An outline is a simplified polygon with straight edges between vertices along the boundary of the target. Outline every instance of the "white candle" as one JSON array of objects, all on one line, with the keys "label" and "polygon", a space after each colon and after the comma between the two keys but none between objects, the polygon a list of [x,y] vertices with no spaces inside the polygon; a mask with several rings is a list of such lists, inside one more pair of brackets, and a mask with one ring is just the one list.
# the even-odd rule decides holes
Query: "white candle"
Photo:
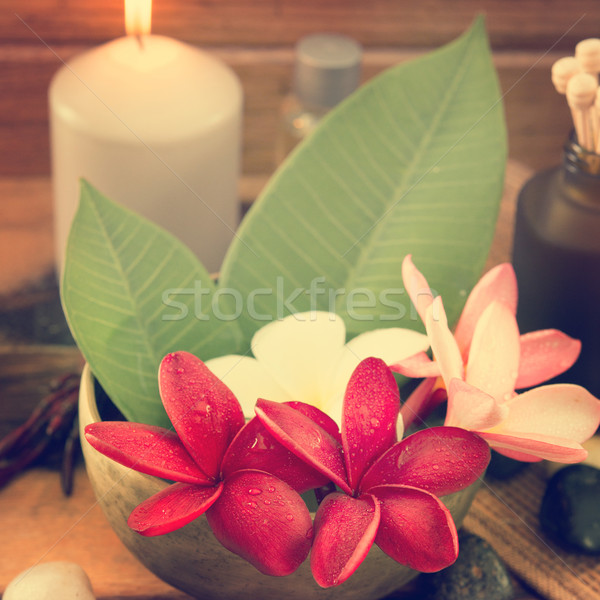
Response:
[{"label": "white candle", "polygon": [[57,267],[60,272],[69,228],[78,204],[80,177],[84,177],[104,194],[170,230],[195,252],[209,271],[217,271],[238,223],[239,209],[237,190],[239,171],[242,110],[242,89],[237,76],[225,64],[203,51],[169,38],[155,35],[128,35],[81,54],[60,69],[52,80],[49,91],[50,121],[55,221],[55,240]]}]

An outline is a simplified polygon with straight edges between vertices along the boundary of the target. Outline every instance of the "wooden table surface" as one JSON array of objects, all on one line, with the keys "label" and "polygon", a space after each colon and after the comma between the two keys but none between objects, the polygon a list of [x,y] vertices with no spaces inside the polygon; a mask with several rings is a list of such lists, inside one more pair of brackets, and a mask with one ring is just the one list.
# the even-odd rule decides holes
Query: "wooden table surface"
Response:
[{"label": "wooden table surface", "polygon": [[[21,422],[43,394],[51,377],[82,366],[78,350],[68,344],[68,334],[61,316],[52,264],[51,208],[50,187],[48,178],[28,179],[0,180],[0,192],[3,198],[0,213],[0,254],[3,258],[0,280],[0,425],[6,430]],[[163,599],[182,600],[189,597],[175,590],[152,575],[131,556],[112,531],[97,505],[83,467],[76,468],[73,496],[67,498],[62,495],[57,471],[43,467],[36,467],[19,476],[0,492],[0,530],[3,542],[0,563],[0,591],[21,571],[35,564],[52,560],[70,560],[79,563],[89,575],[98,598]],[[512,219],[516,193],[531,171],[514,162],[509,162],[504,200],[489,264],[495,264],[508,258],[511,244]],[[262,181],[246,180],[242,187],[244,197],[255,195]],[[20,209],[25,201],[34,208],[26,214]]]}]

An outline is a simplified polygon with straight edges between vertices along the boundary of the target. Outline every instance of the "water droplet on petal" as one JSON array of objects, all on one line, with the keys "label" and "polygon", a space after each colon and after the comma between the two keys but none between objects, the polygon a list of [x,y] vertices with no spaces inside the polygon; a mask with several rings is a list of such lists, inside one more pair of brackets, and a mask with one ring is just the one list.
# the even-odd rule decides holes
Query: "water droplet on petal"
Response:
[{"label": "water droplet on petal", "polygon": [[262,490],[257,488],[250,488],[247,493],[254,496],[259,495],[262,493]]},{"label": "water droplet on petal", "polygon": [[317,430],[313,432],[313,436],[312,443],[313,447],[317,447],[318,446],[322,443],[322,439],[320,434]]},{"label": "water droplet on petal", "polygon": [[432,464],[432,469],[437,471],[438,469],[439,471],[439,465],[435,464],[433,466]]},{"label": "water droplet on petal", "polygon": [[375,428],[379,427],[380,425],[380,421],[376,418],[372,418],[370,422],[372,427]]},{"label": "water droplet on petal", "polygon": [[257,503],[254,501],[249,501],[248,503],[247,501],[247,506],[251,508],[255,508],[257,507]]},{"label": "water droplet on petal", "polygon": [[290,522],[294,520],[294,516],[292,514],[288,513],[285,518],[286,518],[286,520]]},{"label": "water droplet on petal", "polygon": [[268,491],[270,493],[274,493],[276,491],[275,487],[271,486],[269,486]]},{"label": "water droplet on petal", "polygon": [[180,374],[179,375],[184,373],[184,369],[182,368],[177,368],[176,370],[176,374]]}]

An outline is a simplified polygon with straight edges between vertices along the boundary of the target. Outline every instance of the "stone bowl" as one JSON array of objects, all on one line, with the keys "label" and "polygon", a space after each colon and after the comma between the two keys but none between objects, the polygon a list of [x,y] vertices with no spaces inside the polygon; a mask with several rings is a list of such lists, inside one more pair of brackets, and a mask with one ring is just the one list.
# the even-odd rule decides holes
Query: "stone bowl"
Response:
[{"label": "stone bowl", "polygon": [[[116,463],[93,449],[84,439],[83,430],[88,424],[101,421],[96,399],[94,379],[87,364],[82,374],[79,403],[79,416],[83,453],[88,475],[98,501],[107,519],[122,542],[137,559],[162,580],[194,597],[210,600],[245,600],[252,598],[299,600],[365,600],[381,598],[399,589],[419,574],[418,572],[395,562],[374,545],[362,564],[346,582],[336,587],[324,589],[315,584],[307,559],[296,572],[286,577],[265,576],[244,560],[224,548],[214,537],[205,517],[201,517],[175,532],[155,537],[143,537],[127,527],[128,516],[138,504],[169,485],[167,481],[133,471]],[[442,499],[451,512],[458,527],[466,515],[479,486],[475,483],[465,490]]]}]

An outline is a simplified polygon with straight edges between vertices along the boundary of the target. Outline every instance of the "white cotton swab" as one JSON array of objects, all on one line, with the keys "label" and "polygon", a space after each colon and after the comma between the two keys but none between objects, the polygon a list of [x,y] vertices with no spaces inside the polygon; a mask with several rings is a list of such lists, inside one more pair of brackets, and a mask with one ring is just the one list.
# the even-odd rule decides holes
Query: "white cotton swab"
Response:
[{"label": "white cotton swab", "polygon": [[577,43],[575,50],[575,57],[581,66],[583,71],[597,77],[600,72],[600,38],[589,38]]},{"label": "white cotton swab", "polygon": [[579,73],[571,77],[567,84],[566,95],[569,106],[571,108],[579,145],[585,149],[593,152],[595,148],[593,141],[592,128],[592,107],[595,101],[598,87],[598,83],[597,78],[587,73]]},{"label": "white cotton swab", "polygon": [[558,93],[562,94],[566,94],[567,83],[573,75],[577,74],[582,72],[582,68],[578,60],[575,57],[569,56],[558,59],[553,65],[551,71],[552,81]]}]

